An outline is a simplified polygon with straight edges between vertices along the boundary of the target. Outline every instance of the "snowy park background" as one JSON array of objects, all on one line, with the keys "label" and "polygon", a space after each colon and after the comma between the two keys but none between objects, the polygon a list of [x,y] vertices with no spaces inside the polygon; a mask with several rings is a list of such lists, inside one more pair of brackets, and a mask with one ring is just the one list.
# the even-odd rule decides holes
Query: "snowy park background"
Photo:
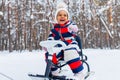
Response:
[{"label": "snowy park background", "polygon": [[[45,65],[43,52],[39,50],[40,51],[31,51],[33,52],[25,51],[19,52],[15,51],[11,53],[10,53],[7,51],[0,52],[0,80],[32,80],[30,79],[32,78],[28,77],[28,73],[37,73],[44,74],[45,66],[47,65]],[[120,80],[119,74],[120,70],[120,50],[116,49],[111,50],[109,49],[83,49],[84,55],[85,53],[88,57],[88,62],[90,66],[91,71],[95,71],[95,74],[91,80]],[[13,79],[9,79],[2,75],[5,75],[11,78]]]},{"label": "snowy park background", "polygon": [[11,52],[15,50],[20,50],[20,51],[24,50],[28,50],[30,51],[40,49],[39,42],[42,40],[46,40],[49,34],[50,30],[53,26],[54,22],[54,15],[56,10],[56,6],[62,1],[66,3],[70,16],[70,20],[71,20],[76,23],[79,29],[78,34],[81,37],[82,43],[83,48],[101,48],[101,49],[105,48],[116,49],[120,49],[120,4],[120,0],[0,0],[0,51],[7,50]]}]

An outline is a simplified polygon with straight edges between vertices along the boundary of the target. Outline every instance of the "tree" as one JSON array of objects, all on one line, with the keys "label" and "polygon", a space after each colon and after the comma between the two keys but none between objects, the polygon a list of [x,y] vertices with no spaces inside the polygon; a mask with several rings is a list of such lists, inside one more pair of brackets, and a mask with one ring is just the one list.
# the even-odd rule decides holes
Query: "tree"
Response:
[{"label": "tree", "polygon": [[68,5],[68,9],[70,13],[71,17],[72,20],[76,23],[79,28],[79,30],[78,34],[81,38],[83,44],[83,48],[110,48],[114,49],[116,48],[120,48],[120,33],[119,35],[120,29],[120,5],[119,0],[71,0],[1,0],[0,3],[0,50],[7,50],[11,51],[16,50],[31,50],[29,51],[40,49],[39,42],[42,40],[46,40],[54,22],[54,15],[58,1],[63,1]]}]

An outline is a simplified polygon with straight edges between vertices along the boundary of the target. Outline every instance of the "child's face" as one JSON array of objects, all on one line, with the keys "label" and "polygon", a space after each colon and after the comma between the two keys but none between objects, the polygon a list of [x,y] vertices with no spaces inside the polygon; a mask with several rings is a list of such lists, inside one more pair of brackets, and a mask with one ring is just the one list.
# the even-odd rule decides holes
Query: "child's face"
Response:
[{"label": "child's face", "polygon": [[68,21],[68,15],[66,11],[62,10],[58,12],[57,16],[57,20],[58,24],[63,24]]}]

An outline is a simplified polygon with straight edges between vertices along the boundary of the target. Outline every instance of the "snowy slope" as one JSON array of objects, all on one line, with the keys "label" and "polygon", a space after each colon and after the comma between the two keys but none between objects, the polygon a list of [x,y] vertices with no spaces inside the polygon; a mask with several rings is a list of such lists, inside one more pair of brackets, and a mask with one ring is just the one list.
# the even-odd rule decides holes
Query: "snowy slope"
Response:
[{"label": "snowy slope", "polygon": [[[20,53],[21,52],[14,52],[10,53],[7,51],[2,51],[4,52],[0,52],[0,80],[30,80],[32,79],[27,76],[28,73],[37,73],[44,74],[46,64],[45,64],[43,52],[39,51],[27,52],[29,51],[24,51]],[[91,70],[94,71],[95,71],[95,75],[93,77],[94,80],[120,80],[119,74],[120,70],[120,50],[110,50],[94,49],[84,49],[83,51],[88,57],[88,61],[90,65]],[[7,79],[9,78],[13,78],[11,79]],[[6,77],[4,77],[5,75]],[[6,78],[7,76],[8,78]]]}]

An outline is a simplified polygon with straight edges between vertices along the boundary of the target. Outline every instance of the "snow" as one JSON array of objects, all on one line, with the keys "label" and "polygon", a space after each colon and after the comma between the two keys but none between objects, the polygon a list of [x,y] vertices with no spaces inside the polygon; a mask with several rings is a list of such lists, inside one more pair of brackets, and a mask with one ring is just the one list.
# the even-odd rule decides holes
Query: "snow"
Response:
[{"label": "snow", "polygon": [[94,80],[120,80],[119,74],[120,70],[120,50],[106,50],[96,49],[98,50],[92,49],[86,49],[88,50],[84,50],[84,54],[85,52],[88,57],[88,63],[90,63],[91,70],[95,71]]},{"label": "snow", "polygon": [[[38,50],[30,52],[28,51],[24,51],[20,52],[16,51],[10,53],[7,51],[1,51],[0,54],[0,80],[31,80],[31,79],[28,75],[28,73],[33,73],[44,74],[45,69],[46,65],[45,61],[44,60],[44,55],[42,51]],[[84,54],[88,56],[88,62],[90,66],[91,71],[95,71],[95,75],[93,76],[93,80],[120,80],[119,74],[120,70],[120,50],[118,49],[113,50],[107,49],[83,49]],[[3,76],[4,75],[6,76]],[[13,79],[10,79],[11,78]]]},{"label": "snow", "polygon": [[3,16],[3,12],[1,10],[0,12],[0,16]]},{"label": "snow", "polygon": [[45,68],[45,63],[43,54],[39,54],[41,53],[34,51],[36,52],[30,52],[26,51],[21,53],[17,52],[13,52],[8,54],[6,51],[4,52],[0,52],[0,80],[10,80],[8,79],[4,79],[2,78],[6,78],[2,76],[1,73],[6,75],[10,77],[14,80],[31,80],[27,75],[28,73],[35,72],[39,74],[44,73],[44,71],[45,69],[40,67],[44,66]]}]

